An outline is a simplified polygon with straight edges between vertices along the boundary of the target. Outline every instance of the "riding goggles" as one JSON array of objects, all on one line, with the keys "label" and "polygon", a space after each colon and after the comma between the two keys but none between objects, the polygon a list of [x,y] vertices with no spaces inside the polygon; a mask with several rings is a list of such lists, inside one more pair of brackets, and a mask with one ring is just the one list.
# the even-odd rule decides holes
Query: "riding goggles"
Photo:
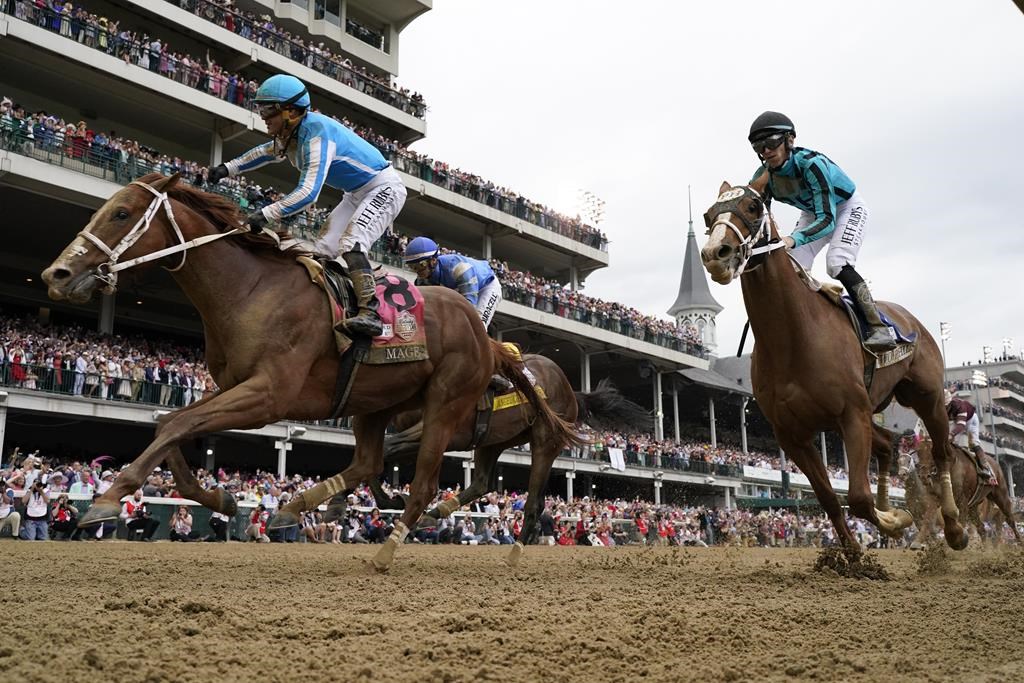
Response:
[{"label": "riding goggles", "polygon": [[785,141],[786,135],[785,133],[777,133],[755,141],[751,143],[753,149],[756,153],[761,154],[766,150],[774,150]]},{"label": "riding goggles", "polygon": [[268,104],[258,104],[257,109],[258,113],[262,119],[267,119],[273,117],[281,111],[281,105],[278,103],[272,103]]}]

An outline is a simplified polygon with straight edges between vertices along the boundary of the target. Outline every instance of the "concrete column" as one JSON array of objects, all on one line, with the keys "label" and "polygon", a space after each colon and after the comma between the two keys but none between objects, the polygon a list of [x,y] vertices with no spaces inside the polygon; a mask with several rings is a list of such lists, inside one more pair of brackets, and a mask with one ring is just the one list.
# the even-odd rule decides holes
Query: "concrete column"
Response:
[{"label": "concrete column", "polygon": [[223,154],[223,137],[217,132],[213,132],[211,137],[210,156],[210,167],[217,166],[223,162],[222,156]]},{"label": "concrete column", "polygon": [[566,484],[567,490],[566,496],[566,500],[569,504],[573,499],[573,481],[576,475],[575,471],[567,471],[565,474],[567,482]]},{"label": "concrete column", "polygon": [[673,386],[672,398],[673,404],[674,428],[674,440],[676,444],[680,443],[681,439],[679,412],[678,391],[677,387]]},{"label": "concrete column", "polygon": [[664,435],[662,389],[662,376],[660,372],[655,372],[653,380],[654,402],[655,415],[656,419],[655,424],[655,438],[660,441],[664,439]]},{"label": "concrete column", "polygon": [[573,291],[577,291],[579,288],[579,270],[575,264],[570,264],[570,286]]},{"label": "concrete column", "polygon": [[101,295],[101,306],[100,315],[98,323],[98,332],[105,334],[113,334],[115,306],[115,294]]},{"label": "concrete column", "polygon": [[820,432],[820,449],[823,466],[824,464],[827,468],[827,450],[826,437],[825,432]]},{"label": "concrete column", "polygon": [[286,474],[287,452],[293,449],[291,441],[287,439],[275,441],[275,447],[278,451],[277,472],[278,479],[284,479]]},{"label": "concrete column", "polygon": [[658,479],[654,479],[654,504],[657,506],[661,505],[661,491],[663,484],[662,480]]},{"label": "concrete column", "polygon": [[730,487],[724,487],[724,506],[726,510],[732,510],[732,500],[731,496],[732,490]]},{"label": "concrete column", "polygon": [[780,469],[785,472],[787,465],[787,460],[784,449],[783,450],[780,446],[779,450],[780,464]]},{"label": "concrete column", "polygon": [[713,448],[717,448],[716,420],[715,413],[715,403],[713,397],[709,397],[709,411],[710,433],[710,441]]},{"label": "concrete column", "polygon": [[495,340],[499,342],[503,342],[504,340],[504,334],[502,330],[498,330],[494,333],[495,335]]},{"label": "concrete column", "polygon": [[[1015,498],[1015,487],[1012,468],[1012,462],[1008,457],[1004,462],[1004,470],[1006,478],[1008,493],[1011,499]],[[2,440],[3,430],[2,423],[0,423],[0,448],[2,448]]]},{"label": "concrete column", "polygon": [[591,371],[590,362],[591,354],[584,351],[581,355],[581,391],[586,393],[591,391]]},{"label": "concrete column", "polygon": [[747,425],[746,418],[749,399],[744,397],[741,404],[740,424],[741,446],[744,456],[749,455],[748,448],[747,432],[746,429]]},{"label": "concrete column", "polygon": [[463,488],[466,489],[471,485],[472,479],[472,473],[474,466],[473,460],[467,460],[462,463],[464,471],[464,484]]},{"label": "concrete column", "polygon": [[399,465],[394,465],[392,469],[392,485],[391,483],[393,489],[397,489],[399,486]]},{"label": "concrete column", "polygon": [[848,479],[849,477],[849,464],[846,445],[844,440],[843,445],[843,458],[844,468],[846,471]]},{"label": "concrete column", "polygon": [[492,256],[492,238],[490,234],[485,231],[482,242],[482,254],[484,260],[490,260]]}]

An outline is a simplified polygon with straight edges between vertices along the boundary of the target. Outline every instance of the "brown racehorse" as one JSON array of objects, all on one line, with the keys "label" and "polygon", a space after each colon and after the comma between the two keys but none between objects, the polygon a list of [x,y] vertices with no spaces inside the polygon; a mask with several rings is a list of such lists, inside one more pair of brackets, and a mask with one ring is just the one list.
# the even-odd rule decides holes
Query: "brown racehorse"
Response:
[{"label": "brown racehorse", "polygon": [[[950,468],[955,498],[961,513],[961,524],[973,523],[983,541],[986,537],[984,521],[996,523],[995,542],[1002,537],[1001,530],[1003,520],[1008,524],[1018,543],[1021,539],[1016,523],[1004,473],[994,458],[984,453],[985,462],[995,474],[998,482],[998,486],[990,486],[979,479],[974,459],[962,446],[954,444],[953,451],[956,457]],[[921,532],[928,538],[933,535],[932,525],[939,500],[937,487],[930,476],[933,444],[930,439],[922,439],[915,444],[901,438],[898,451],[899,474],[905,479],[909,507]],[[1003,519],[998,519],[993,507],[1001,513]]]},{"label": "brown racehorse", "polygon": [[[510,566],[517,565],[525,546],[536,541],[538,520],[543,508],[543,495],[554,461],[565,448],[581,444],[581,440],[554,433],[544,421],[536,420],[536,410],[527,403],[519,406],[498,410],[493,413],[487,430],[474,450],[474,476],[471,484],[457,495],[424,514],[426,518],[438,519],[445,517],[484,494],[492,484],[492,476],[501,453],[510,448],[529,443],[531,460],[527,499],[522,530],[508,557]],[[602,381],[593,392],[574,392],[565,374],[555,362],[545,356],[528,354],[522,359],[546,394],[546,402],[559,417],[568,423],[587,424],[598,429],[626,432],[651,431],[652,419],[649,411],[623,397],[608,381]],[[396,417],[393,425],[402,431],[384,440],[385,461],[389,463],[414,461],[423,429],[422,411],[411,411]],[[308,490],[283,507],[271,523],[271,529],[297,525],[299,513],[317,506],[327,498],[314,498]],[[475,415],[469,415],[458,427],[445,451],[464,451],[472,446],[475,428]],[[399,509],[405,506],[404,498],[398,495],[388,498],[376,477],[369,481],[377,507]],[[325,520],[338,519],[343,515],[346,502],[344,495],[331,497]]]},{"label": "brown racehorse", "polygon": [[894,537],[914,521],[907,511],[877,509],[870,492],[867,467],[873,447],[872,416],[893,398],[917,412],[930,432],[945,446],[935,456],[942,488],[942,509],[947,543],[956,550],[965,547],[967,538],[960,524],[949,472],[948,426],[943,403],[943,363],[936,343],[921,323],[902,307],[889,303],[880,306],[906,333],[918,333],[914,354],[895,364],[876,370],[869,391],[864,382],[864,352],[845,313],[820,294],[812,291],[800,281],[763,199],[763,184],[735,188],[723,182],[718,199],[706,215],[709,238],[700,255],[713,281],[725,285],[740,276],[746,311],[756,340],[752,356],[752,381],[755,398],[772,426],[778,443],[807,477],[850,556],[860,553],[813,441],[817,432],[837,429],[843,438],[850,466],[848,502],[852,513],[874,524],[882,532]]},{"label": "brown racehorse", "polygon": [[[327,417],[333,406],[339,363],[325,293],[311,284],[306,270],[295,262],[294,253],[280,251],[273,240],[236,234],[241,221],[237,207],[224,199],[178,183],[178,177],[150,174],[118,191],[92,217],[88,225],[43,274],[51,299],[84,303],[99,288],[113,292],[119,268],[156,263],[167,268],[203,318],[208,366],[220,390],[159,420],[154,440],[82,517],[80,526],[118,517],[120,499],[135,490],[160,462],[167,459],[182,495],[217,511],[233,514],[236,505],[226,493],[201,490],[181,455],[180,443],[222,430],[256,428],[282,419],[307,420]],[[346,402],[345,415],[354,415],[355,455],[349,467],[323,484],[340,492],[379,474],[383,466],[383,442],[386,425],[398,413],[422,407],[425,425],[419,450],[417,471],[405,514],[373,561],[378,570],[389,568],[395,551],[435,494],[443,451],[457,427],[470,414],[494,371],[504,372],[538,409],[538,416],[556,433],[572,430],[541,401],[509,352],[488,338],[477,313],[460,294],[443,288],[424,288],[425,321],[429,360],[387,365],[362,365]]]}]

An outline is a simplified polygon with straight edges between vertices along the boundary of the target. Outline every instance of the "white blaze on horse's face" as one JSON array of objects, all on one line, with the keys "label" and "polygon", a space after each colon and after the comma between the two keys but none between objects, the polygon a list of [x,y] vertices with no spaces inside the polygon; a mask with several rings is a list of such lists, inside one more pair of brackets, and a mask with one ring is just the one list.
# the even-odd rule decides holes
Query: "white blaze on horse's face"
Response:
[{"label": "white blaze on horse's face", "polygon": [[[728,226],[737,222],[732,212],[725,212],[714,216],[710,229],[709,238],[701,252],[702,260],[713,281],[719,284],[730,284],[739,265],[739,243],[735,234]],[[715,204],[736,200],[745,194],[744,187],[730,187],[724,184]]]}]

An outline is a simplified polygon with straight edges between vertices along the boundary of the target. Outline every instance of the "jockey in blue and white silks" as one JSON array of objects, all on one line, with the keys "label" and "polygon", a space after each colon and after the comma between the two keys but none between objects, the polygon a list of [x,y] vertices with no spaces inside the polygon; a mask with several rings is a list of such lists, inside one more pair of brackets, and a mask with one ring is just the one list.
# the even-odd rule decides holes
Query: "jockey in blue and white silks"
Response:
[{"label": "jockey in blue and white silks", "polygon": [[324,185],[345,191],[344,198],[330,214],[326,229],[316,241],[316,250],[333,259],[341,252],[352,277],[359,304],[359,314],[346,320],[347,331],[374,336],[381,334],[381,324],[377,314],[372,271],[366,255],[377,240],[394,221],[404,205],[407,191],[397,173],[377,149],[336,120],[309,110],[310,98],[303,83],[292,76],[280,74],[269,78],[258,89],[255,99],[272,140],[210,170],[208,180],[213,184],[228,175],[232,176],[287,159],[301,172],[298,186],[283,198],[251,214],[247,220],[250,229],[257,233],[268,223],[297,214],[315,203]]},{"label": "jockey in blue and white silks", "polygon": [[868,211],[861,199],[852,180],[829,158],[818,152],[794,146],[795,126],[785,114],[768,111],[758,116],[751,126],[748,139],[762,163],[753,176],[753,180],[763,179],[767,173],[767,196],[799,209],[801,213],[793,233],[783,238],[795,259],[806,269],[810,269],[817,254],[827,246],[826,266],[828,274],[842,283],[863,314],[871,330],[864,344],[875,352],[895,348],[896,343],[890,330],[881,320],[868,286],[855,269],[857,259],[868,221]]},{"label": "jockey in blue and white silks", "polygon": [[403,261],[412,268],[417,276],[416,285],[439,285],[458,291],[475,307],[486,329],[489,327],[502,297],[501,286],[493,270],[486,261],[474,259],[458,254],[440,254],[439,246],[432,240],[426,237],[417,237],[408,243]]}]

